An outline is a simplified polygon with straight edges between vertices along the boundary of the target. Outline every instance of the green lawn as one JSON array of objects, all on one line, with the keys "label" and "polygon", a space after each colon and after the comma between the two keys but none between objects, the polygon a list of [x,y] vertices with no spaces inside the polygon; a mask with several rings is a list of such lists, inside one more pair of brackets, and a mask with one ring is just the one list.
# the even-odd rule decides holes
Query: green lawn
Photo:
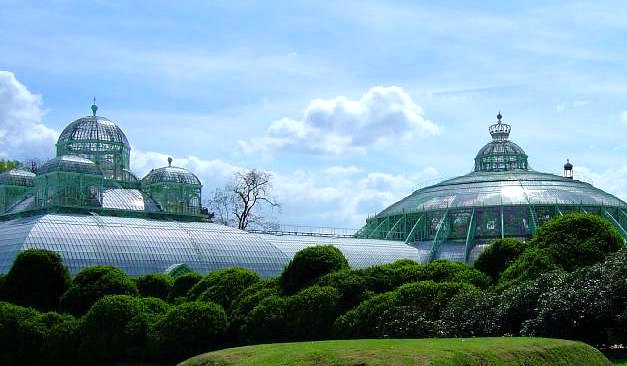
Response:
[{"label": "green lawn", "polygon": [[478,365],[523,365],[527,366],[538,365],[590,366],[603,365],[613,365],[602,353],[590,346],[580,342],[539,338],[473,338],[469,339],[418,339],[350,340],[269,344],[226,349],[200,355],[179,364],[185,366],[276,365],[357,366],[386,365],[394,366],[409,365],[431,365],[436,366],[459,365],[469,366]]}]

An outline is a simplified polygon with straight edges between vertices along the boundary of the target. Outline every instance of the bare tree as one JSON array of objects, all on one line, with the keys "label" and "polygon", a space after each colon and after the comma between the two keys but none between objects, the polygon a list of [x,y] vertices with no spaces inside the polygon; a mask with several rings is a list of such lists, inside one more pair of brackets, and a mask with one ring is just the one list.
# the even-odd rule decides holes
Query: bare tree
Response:
[{"label": "bare tree", "polygon": [[267,226],[269,221],[259,212],[258,208],[264,205],[273,208],[281,207],[272,196],[272,177],[270,173],[253,169],[253,170],[238,172],[234,173],[232,181],[223,188],[215,190],[213,196],[209,199],[208,206],[214,212],[216,220],[224,224],[236,226],[240,229],[245,230],[251,224],[262,226]]}]

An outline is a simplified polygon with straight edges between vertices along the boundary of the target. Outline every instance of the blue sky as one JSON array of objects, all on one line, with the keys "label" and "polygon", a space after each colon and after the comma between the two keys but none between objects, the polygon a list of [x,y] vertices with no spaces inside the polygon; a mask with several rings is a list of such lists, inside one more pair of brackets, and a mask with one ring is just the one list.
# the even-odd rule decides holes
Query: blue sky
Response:
[{"label": "blue sky", "polygon": [[284,205],[274,218],[280,222],[321,226],[359,227],[366,217],[423,185],[470,171],[476,151],[489,140],[487,129],[500,109],[512,129],[511,138],[527,151],[533,169],[561,174],[561,167],[567,157],[575,164],[576,176],[627,199],[626,129],[627,125],[627,8],[622,1],[527,1],[515,2],[417,1],[397,2],[245,1],[172,2],[146,1],[0,1],[0,71],[0,143],[0,155],[20,158],[51,155],[56,135],[71,121],[88,113],[92,96],[97,96],[101,114],[117,121],[133,144],[133,169],[140,177],[151,168],[165,165],[167,156],[198,173],[208,193],[225,182],[235,168],[257,168],[273,172],[276,196]]}]

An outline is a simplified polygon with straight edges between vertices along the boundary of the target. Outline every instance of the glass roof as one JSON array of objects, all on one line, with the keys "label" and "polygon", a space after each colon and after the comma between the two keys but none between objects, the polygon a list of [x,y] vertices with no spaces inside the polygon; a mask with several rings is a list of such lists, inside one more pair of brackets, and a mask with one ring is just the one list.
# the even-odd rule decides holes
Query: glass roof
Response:
[{"label": "glass roof", "polygon": [[529,204],[534,205],[548,205],[561,204],[607,206],[626,206],[625,202],[612,195],[592,186],[591,184],[550,174],[532,171],[514,170],[499,172],[475,172],[445,181],[435,185],[421,189],[382,211],[378,216],[383,216],[407,212],[458,207],[468,207]]},{"label": "glass roof", "polygon": [[129,146],[127,138],[121,129],[112,121],[104,117],[94,115],[80,118],[68,125],[62,132],[59,138],[59,142],[66,141],[99,141],[119,143]]},{"label": "glass roof", "polygon": [[0,273],[6,273],[18,252],[28,248],[43,248],[58,252],[73,274],[86,267],[96,265],[111,265],[121,268],[132,276],[163,272],[172,265],[182,263],[189,265],[193,270],[203,273],[224,268],[241,267],[249,268],[266,277],[279,275],[295,252],[305,247],[320,244],[335,244],[356,268],[385,263],[404,258],[417,258],[417,251],[412,247],[401,243],[379,240],[260,235],[213,223],[160,221],[147,219],[91,215],[65,214],[46,214],[36,216],[17,218],[0,223]]},{"label": "glass roof", "polygon": [[197,176],[190,171],[186,169],[178,167],[173,166],[169,166],[151,170],[142,180],[142,183],[149,184],[167,182],[186,184],[195,185],[201,185],[201,183]]},{"label": "glass roof", "polygon": [[14,185],[19,186],[33,186],[33,182],[36,174],[20,169],[13,169],[8,171],[7,171],[0,174],[0,184]]},{"label": "glass roof", "polygon": [[95,175],[102,175],[102,172],[98,166],[92,161],[82,157],[71,155],[65,155],[49,160],[38,169],[38,174],[44,174],[57,171],[81,173]]},{"label": "glass roof", "polygon": [[159,212],[161,211],[153,200],[143,194],[139,189],[110,188],[104,190],[102,200],[102,208],[136,211],[155,212]]}]

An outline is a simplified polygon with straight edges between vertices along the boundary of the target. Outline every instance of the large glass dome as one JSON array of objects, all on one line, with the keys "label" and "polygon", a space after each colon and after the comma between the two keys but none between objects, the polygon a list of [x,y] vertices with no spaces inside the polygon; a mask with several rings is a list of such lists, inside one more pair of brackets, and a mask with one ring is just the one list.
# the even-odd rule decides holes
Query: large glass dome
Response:
[{"label": "large glass dome", "polygon": [[367,223],[355,236],[363,238],[402,240],[425,252],[425,258],[432,259],[439,258],[470,262],[476,258],[489,240],[506,237],[530,237],[537,227],[552,217],[574,211],[589,212],[604,215],[627,238],[627,204],[616,197],[592,186],[588,183],[552,174],[538,172],[528,169],[527,157],[522,148],[508,140],[511,127],[503,123],[499,114],[497,123],[489,127],[493,140],[481,149],[475,159],[475,168],[473,172],[416,191],[407,197],[391,205],[373,217],[367,219]]},{"label": "large glass dome", "polygon": [[93,115],[80,118],[68,125],[62,132],[56,145],[57,149],[57,156],[70,155],[78,155],[94,161],[101,169],[106,179],[125,180],[130,162],[130,146],[124,133],[114,122],[104,117],[96,115],[97,107],[94,103],[92,107]]}]

